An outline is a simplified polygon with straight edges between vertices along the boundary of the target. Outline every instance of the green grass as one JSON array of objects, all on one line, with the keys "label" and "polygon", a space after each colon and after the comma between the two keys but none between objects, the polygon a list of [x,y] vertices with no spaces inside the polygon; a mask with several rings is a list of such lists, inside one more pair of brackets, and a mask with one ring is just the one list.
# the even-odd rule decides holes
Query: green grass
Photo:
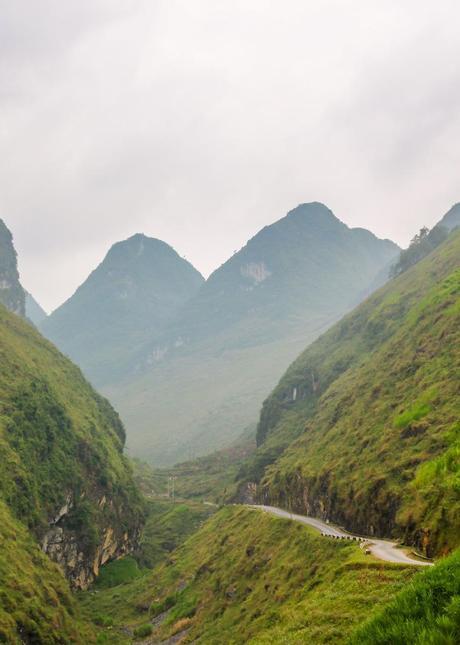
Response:
[{"label": "green grass", "polygon": [[136,556],[142,567],[152,568],[162,561],[178,546],[184,542],[186,538],[198,530],[207,518],[215,512],[216,508],[191,501],[173,504],[170,501],[166,502],[150,501],[148,517],[142,533],[138,550]]},{"label": "green grass", "polygon": [[438,564],[433,568],[417,575],[396,597],[389,605],[359,628],[350,640],[350,645],[405,645],[455,645],[460,642],[460,550]]},{"label": "green grass", "polygon": [[212,517],[164,562],[146,575],[127,584],[83,595],[82,600],[87,615],[103,614],[114,623],[107,632],[113,643],[128,643],[134,630],[147,624],[154,624],[153,639],[160,641],[187,630],[187,640],[213,644],[238,643],[343,643],[374,609],[384,606],[414,575],[414,568],[380,562],[364,554],[357,544],[325,539],[308,527],[241,507],[225,507]]},{"label": "green grass", "polygon": [[458,377],[460,370],[460,235],[458,231],[428,257],[380,290],[307,349],[289,369],[263,407],[258,430],[258,449],[240,472],[241,481],[260,481],[259,498],[302,512],[325,515],[363,534],[395,535],[430,555],[446,553],[460,544],[459,452],[460,448]]},{"label": "green grass", "polygon": [[[73,536],[90,572],[99,547],[110,529],[120,547],[126,533],[131,543],[143,517],[143,503],[132,478],[131,468],[123,455],[124,429],[117,414],[106,400],[99,396],[83,377],[80,371],[29,324],[0,307],[0,498],[4,500],[17,518],[24,522],[40,542],[63,506],[70,502],[69,512],[58,521],[68,537]],[[69,575],[78,574],[69,568]]]},{"label": "green grass", "polygon": [[141,576],[142,572],[136,559],[131,556],[127,556],[121,559],[116,560],[108,564],[101,568],[99,577],[97,579],[94,586],[97,589],[111,588],[123,584],[130,582]]},{"label": "green grass", "polygon": [[45,643],[51,645],[73,643],[96,643],[96,634],[89,622],[83,619],[79,607],[58,567],[49,560],[42,552],[25,527],[13,517],[6,505],[0,501],[0,642],[20,645],[22,643]]}]

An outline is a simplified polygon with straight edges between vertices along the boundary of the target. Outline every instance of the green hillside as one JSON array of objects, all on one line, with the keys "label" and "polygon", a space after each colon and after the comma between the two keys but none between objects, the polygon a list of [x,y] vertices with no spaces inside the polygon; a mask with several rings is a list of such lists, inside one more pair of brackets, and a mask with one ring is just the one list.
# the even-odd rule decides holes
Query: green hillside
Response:
[{"label": "green hillside", "polygon": [[[131,471],[122,454],[125,434],[118,416],[107,401],[99,396],[83,378],[79,369],[63,356],[24,318],[12,313],[0,303],[0,641],[8,643],[72,643],[95,642],[95,632],[81,617],[70,587],[84,588],[94,579],[103,563],[136,547],[144,512],[143,504],[133,482]],[[20,285],[12,238],[5,226],[0,243],[0,265],[3,302],[14,311],[23,314],[24,293]]]},{"label": "green hillside", "polygon": [[390,643],[396,645],[423,645],[430,644],[455,645],[460,642],[460,550],[439,563],[435,567],[416,576],[410,584],[406,585],[390,604],[374,615],[353,635],[349,645],[386,645]]},{"label": "green hillside", "polygon": [[137,352],[151,337],[159,334],[178,310],[201,286],[203,278],[187,261],[183,259],[168,245],[161,241],[138,234],[113,246],[103,261],[80,287],[73,296],[41,323],[40,327],[43,333],[76,362],[96,386],[101,386],[125,375],[132,365]]},{"label": "green hillside", "polygon": [[133,482],[131,472],[123,456],[124,430],[118,417],[106,400],[100,397],[83,378],[79,369],[63,356],[28,323],[0,306],[0,498],[5,501],[15,516],[29,528],[51,557],[60,563],[75,586],[87,586],[104,560],[129,550],[136,541],[143,511],[141,501]]},{"label": "green hillside", "polygon": [[460,528],[459,460],[460,448],[460,233],[454,232],[443,245],[422,261],[384,287],[310,346],[291,366],[263,407],[257,434],[259,447],[254,458],[240,473],[242,480],[259,480],[258,495],[260,499],[305,513],[329,518],[358,532],[401,537],[429,554],[446,552],[459,544]]},{"label": "green hillside", "polygon": [[41,550],[22,523],[13,517],[4,502],[0,500],[0,642],[15,645],[26,643],[66,644],[71,643],[96,643],[94,631],[82,617],[77,603],[60,571]]},{"label": "green hillside", "polygon": [[181,635],[188,642],[202,642],[210,645],[275,643],[345,643],[355,628],[375,610],[385,605],[415,574],[414,568],[380,562],[364,554],[356,543],[329,540],[305,526],[240,507],[226,507],[215,515],[152,573],[131,583],[99,592],[96,597],[86,595],[83,600],[90,616],[104,615],[112,625],[110,633],[113,643],[130,643],[129,634],[144,626],[153,629],[152,642],[162,642],[174,635]]},{"label": "green hillside", "polygon": [[[169,464],[231,445],[248,426],[256,421],[262,401],[274,386],[282,372],[304,347],[365,296],[378,277],[383,281],[382,269],[389,266],[398,254],[398,247],[391,242],[378,239],[367,230],[347,228],[325,205],[314,203],[300,205],[285,217],[262,230],[215,272],[187,303],[165,333],[156,338],[140,352],[138,362],[144,366],[135,377],[108,386],[103,390],[116,405],[129,429],[128,444],[132,453],[160,465]],[[151,365],[145,368],[145,357],[151,357]]]}]

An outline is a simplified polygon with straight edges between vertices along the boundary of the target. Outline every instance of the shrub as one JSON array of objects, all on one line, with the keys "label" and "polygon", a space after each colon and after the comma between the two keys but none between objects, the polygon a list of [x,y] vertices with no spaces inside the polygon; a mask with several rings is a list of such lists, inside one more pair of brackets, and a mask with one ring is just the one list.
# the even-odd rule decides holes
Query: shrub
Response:
[{"label": "shrub", "polygon": [[144,638],[152,634],[153,628],[151,624],[144,624],[134,630],[134,637],[137,638]]}]

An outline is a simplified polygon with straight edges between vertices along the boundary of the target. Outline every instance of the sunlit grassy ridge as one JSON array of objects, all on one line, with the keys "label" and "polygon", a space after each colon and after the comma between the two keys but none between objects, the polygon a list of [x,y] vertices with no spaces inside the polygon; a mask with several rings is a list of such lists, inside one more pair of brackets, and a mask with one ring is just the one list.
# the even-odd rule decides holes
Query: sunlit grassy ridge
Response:
[{"label": "sunlit grassy ridge", "polygon": [[94,596],[86,595],[85,604],[94,616],[105,615],[114,623],[109,631],[111,642],[130,642],[125,630],[153,624],[153,637],[159,641],[182,631],[187,643],[196,641],[211,644],[234,643],[254,643],[345,642],[354,629],[375,609],[393,597],[414,574],[413,568],[379,562],[364,554],[356,544],[325,539],[305,526],[240,507],[225,507],[215,515],[162,565],[146,576],[131,583],[98,593]]},{"label": "sunlit grassy ridge", "polygon": [[417,575],[396,597],[391,603],[359,629],[351,640],[352,645],[405,645],[409,644],[414,645],[457,645],[460,641],[460,551],[456,551],[453,555],[437,564],[434,568]]},{"label": "sunlit grassy ridge", "polygon": [[460,539],[460,478],[459,468],[460,430],[460,233],[453,233],[445,243],[424,260],[375,294],[308,348],[290,368],[264,406],[258,430],[259,451],[241,474],[245,479],[262,478],[261,498],[308,513],[323,514],[364,533],[397,534],[431,553],[440,553],[457,546]]}]

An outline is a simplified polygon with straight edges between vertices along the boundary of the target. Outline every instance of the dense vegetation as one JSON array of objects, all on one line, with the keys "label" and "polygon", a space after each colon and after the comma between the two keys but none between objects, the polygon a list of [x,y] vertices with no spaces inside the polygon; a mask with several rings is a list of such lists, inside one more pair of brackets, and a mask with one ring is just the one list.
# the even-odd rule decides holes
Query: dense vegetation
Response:
[{"label": "dense vegetation", "polygon": [[152,340],[139,355],[139,364],[149,355],[157,358],[146,372],[142,372],[130,383],[123,382],[103,390],[116,405],[130,429],[129,445],[133,453],[162,466],[185,460],[231,445],[247,427],[255,422],[263,399],[275,384],[280,374],[305,346],[367,294],[377,278],[381,273],[397,257],[398,249],[392,242],[380,240],[364,229],[350,229],[321,204],[303,204],[279,221],[263,229],[238,252],[214,272],[194,297],[190,299],[164,334]]},{"label": "dense vegetation", "polygon": [[460,445],[459,407],[460,333],[460,233],[453,232],[446,242],[429,256],[376,293],[306,350],[290,368],[263,408],[258,429],[259,451],[241,474],[246,480],[261,478],[259,498],[300,511],[328,517],[365,534],[398,535],[429,553],[442,553],[458,545],[460,533],[459,449]]},{"label": "dense vegetation", "polygon": [[143,628],[146,634],[153,630],[153,639],[159,642],[178,633],[189,642],[196,641],[219,645],[224,642],[253,643],[345,642],[354,629],[376,608],[383,606],[414,574],[413,568],[379,562],[364,554],[356,543],[328,540],[304,526],[239,507],[226,507],[215,515],[152,573],[126,584],[91,595],[85,594],[84,605],[93,617],[110,625],[109,634],[112,643],[129,643],[135,629]]},{"label": "dense vegetation", "polygon": [[407,645],[425,645],[430,644],[455,645],[460,642],[460,551],[456,551],[453,555],[438,563],[435,567],[416,576],[396,597],[393,601],[358,630],[351,640],[352,645]]},{"label": "dense vegetation", "polygon": [[190,501],[173,503],[169,501],[149,501],[148,516],[144,527],[136,554],[136,558],[140,566],[146,568],[153,568],[164,560],[181,544],[201,526],[203,522],[217,510],[212,506]]},{"label": "dense vegetation", "polygon": [[46,643],[50,645],[74,643],[95,643],[94,630],[83,619],[77,604],[61,572],[40,549],[22,523],[15,519],[4,502],[0,500],[0,642],[18,645],[25,643]]},{"label": "dense vegetation", "polygon": [[187,261],[182,258],[168,245],[158,240],[141,235],[135,235],[127,240],[114,245],[104,259],[72,297],[41,323],[41,330],[82,368],[91,381],[100,386],[126,375],[132,365],[133,357],[144,343],[161,331],[177,311],[201,286],[203,278]]},{"label": "dense vegetation", "polygon": [[[143,506],[132,478],[131,471],[122,453],[125,436],[123,427],[117,415],[106,400],[102,399],[83,378],[80,371],[64,357],[29,324],[0,306],[0,447],[2,458],[0,464],[0,498],[6,502],[16,517],[32,530],[35,536],[42,542],[50,532],[63,532],[64,540],[70,550],[68,556],[59,550],[65,561],[61,563],[75,584],[80,584],[97,569],[101,545],[109,540],[116,552],[133,544],[142,518]],[[83,556],[76,563],[70,552],[74,549]]]}]

